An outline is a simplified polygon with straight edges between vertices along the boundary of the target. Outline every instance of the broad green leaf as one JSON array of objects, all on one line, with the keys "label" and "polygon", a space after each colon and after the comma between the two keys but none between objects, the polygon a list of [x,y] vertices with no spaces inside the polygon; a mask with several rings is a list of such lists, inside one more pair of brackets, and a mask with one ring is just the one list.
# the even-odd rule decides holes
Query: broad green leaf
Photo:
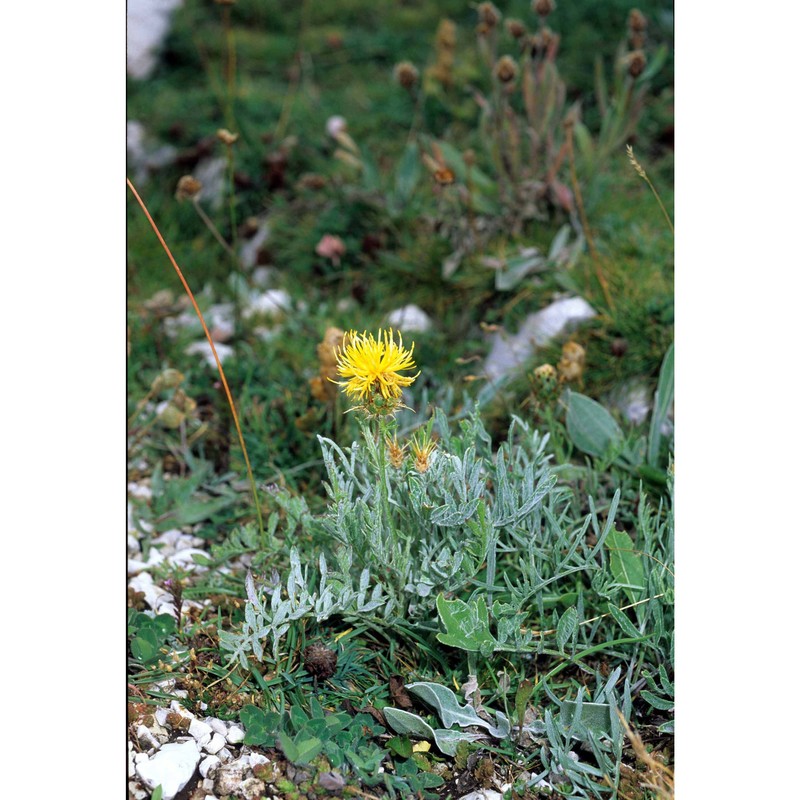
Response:
[{"label": "broad green leaf", "polygon": [[413,735],[429,741],[433,740],[441,752],[447,755],[455,756],[457,744],[461,741],[476,741],[483,737],[479,734],[458,730],[434,729],[418,715],[391,707],[385,707],[382,712],[389,726],[398,733]]},{"label": "broad green leaf", "polygon": [[519,685],[515,697],[515,708],[517,723],[520,727],[524,724],[526,711],[528,702],[533,692],[534,687],[532,682],[527,679],[523,679]]},{"label": "broad green leaf", "polygon": [[608,455],[611,450],[620,447],[623,441],[623,431],[608,411],[601,405],[590,398],[578,393],[569,391],[567,401],[566,425],[568,434],[577,448],[591,456],[600,457]]},{"label": "broad green leaf", "polygon": [[474,708],[469,705],[460,705],[454,692],[448,687],[434,683],[426,682],[418,682],[405,685],[406,689],[419,697],[435,709],[445,728],[451,728],[454,724],[463,727],[474,725],[489,728],[493,727],[490,723],[478,716]]},{"label": "broad green leaf", "polygon": [[595,734],[608,736],[611,730],[610,705],[606,703],[597,703],[569,701],[564,701],[561,707],[561,721],[567,728],[571,725],[575,717],[578,706],[580,706],[579,724]]},{"label": "broad green leaf", "polygon": [[386,742],[386,747],[396,755],[406,759],[411,758],[413,751],[413,747],[409,738],[403,735],[393,737]]},{"label": "broad green leaf", "polygon": [[447,632],[437,634],[437,639],[444,644],[467,651],[491,654],[498,643],[489,630],[488,610],[484,598],[480,597],[467,603],[457,599],[447,601],[441,593],[437,596],[436,604],[440,619]]},{"label": "broad green leaf", "polygon": [[572,636],[578,625],[578,613],[575,607],[569,607],[559,620],[556,631],[556,640],[559,651],[563,652],[566,644]]},{"label": "broad green leaf", "polygon": [[160,783],[153,791],[151,796],[151,800],[162,800],[163,794],[163,788]]},{"label": "broad green leaf", "polygon": [[609,532],[605,540],[605,544],[610,554],[610,569],[615,580],[623,590],[632,603],[640,599],[644,590],[644,569],[641,556],[636,553],[633,543],[627,533],[615,529]]},{"label": "broad green leaf", "polygon": [[658,459],[662,434],[660,429],[667,417],[674,395],[674,344],[669,347],[662,363],[657,387],[654,399],[654,406],[651,418],[647,457],[647,463],[652,467],[658,466]]},{"label": "broad green leaf", "polygon": [[416,736],[423,739],[434,740],[434,729],[417,714],[392,707],[384,707],[382,711],[387,722],[394,731],[401,734],[408,734]]}]

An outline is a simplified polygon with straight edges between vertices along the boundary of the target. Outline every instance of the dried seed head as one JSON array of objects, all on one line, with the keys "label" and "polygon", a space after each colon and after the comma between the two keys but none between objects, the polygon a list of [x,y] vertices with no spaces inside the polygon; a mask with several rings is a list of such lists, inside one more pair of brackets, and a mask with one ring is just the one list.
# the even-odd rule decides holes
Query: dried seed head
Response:
[{"label": "dried seed head", "polygon": [[516,79],[518,72],[518,68],[514,59],[508,55],[504,55],[496,62],[494,69],[494,75],[501,83],[508,84]]},{"label": "dried seed head", "polygon": [[643,33],[647,28],[648,23],[646,18],[640,10],[636,9],[631,9],[628,19],[628,26],[630,31],[638,33]]},{"label": "dried seed head", "polygon": [[335,368],[337,363],[337,354],[345,345],[345,332],[335,327],[330,327],[326,329],[322,342],[317,345],[317,352],[320,363],[323,367],[328,367]]},{"label": "dried seed head", "polygon": [[316,678],[323,680],[330,678],[335,673],[338,658],[337,653],[329,648],[325,646],[317,644],[307,646],[303,652],[304,666],[307,672]]},{"label": "dried seed head", "polygon": [[508,34],[515,39],[519,40],[525,36],[527,32],[525,25],[519,20],[510,18],[505,21],[505,27]]},{"label": "dried seed head", "polygon": [[497,26],[502,16],[499,10],[490,2],[482,2],[478,7],[479,22],[490,30]]},{"label": "dried seed head", "polygon": [[555,2],[552,0],[533,0],[532,5],[533,10],[541,17],[544,18],[550,14],[555,8]]},{"label": "dried seed head", "polygon": [[236,0],[214,0],[215,3],[221,5],[225,6],[229,6],[235,4]]},{"label": "dried seed head", "polygon": [[586,353],[583,347],[575,342],[566,342],[562,349],[562,356],[558,364],[558,371],[562,382],[569,382],[581,379],[584,370]]},{"label": "dried seed head", "polygon": [[636,50],[631,53],[625,59],[629,75],[634,79],[639,77],[644,70],[646,63],[646,58],[644,54],[641,50]]},{"label": "dried seed head", "polygon": [[239,136],[238,134],[233,133],[226,129],[221,128],[216,131],[217,138],[226,145],[230,146],[238,140]]},{"label": "dried seed head", "polygon": [[191,175],[184,175],[179,180],[176,189],[175,196],[178,201],[189,200],[193,200],[198,197],[203,187],[202,183]]},{"label": "dried seed head", "polygon": [[456,46],[456,26],[454,22],[448,19],[442,19],[438,25],[435,40],[435,45],[437,49],[448,50],[455,50]]},{"label": "dried seed head", "polygon": [[394,78],[401,87],[407,90],[411,89],[417,84],[419,77],[419,72],[415,66],[409,61],[402,61],[395,65],[393,73]]}]

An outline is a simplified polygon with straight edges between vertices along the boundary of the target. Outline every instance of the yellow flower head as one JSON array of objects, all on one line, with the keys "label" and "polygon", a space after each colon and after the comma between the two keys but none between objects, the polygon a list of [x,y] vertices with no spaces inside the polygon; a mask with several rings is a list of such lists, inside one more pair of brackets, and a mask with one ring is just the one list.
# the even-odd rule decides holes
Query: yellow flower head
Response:
[{"label": "yellow flower head", "polygon": [[408,376],[399,372],[414,369],[413,347],[408,351],[403,347],[402,338],[398,332],[398,342],[393,339],[393,330],[379,330],[377,341],[372,334],[351,332],[346,336],[344,348],[337,353],[337,372],[345,380],[333,381],[344,387],[345,394],[361,402],[360,408],[379,414],[393,413],[399,405],[403,387],[409,386],[419,374]]}]

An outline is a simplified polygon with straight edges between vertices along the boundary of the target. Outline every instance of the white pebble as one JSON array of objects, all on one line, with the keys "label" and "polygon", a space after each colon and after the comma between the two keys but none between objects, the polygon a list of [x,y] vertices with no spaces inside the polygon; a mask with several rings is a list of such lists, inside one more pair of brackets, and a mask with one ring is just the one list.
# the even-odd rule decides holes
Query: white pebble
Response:
[{"label": "white pebble", "polygon": [[160,748],[161,744],[153,735],[149,729],[141,723],[137,728],[136,735],[139,742],[147,747],[156,750]]},{"label": "white pebble", "polygon": [[215,732],[208,742],[204,745],[204,749],[211,754],[216,754],[225,747],[225,738],[221,735]]},{"label": "white pebble", "polygon": [[245,731],[240,727],[236,725],[232,725],[226,736],[227,742],[230,744],[237,744],[242,742],[245,737]]},{"label": "white pebble", "polygon": [[215,755],[209,755],[200,762],[199,769],[201,776],[204,778],[212,777],[221,763],[220,759]]},{"label": "white pebble", "polygon": [[429,330],[432,324],[431,319],[421,308],[414,304],[410,304],[390,312],[387,317],[387,323],[391,326],[398,329],[403,333],[410,332],[424,332]]},{"label": "white pebble", "polygon": [[205,717],[204,722],[210,726],[214,732],[221,734],[222,736],[226,736],[228,728],[225,722],[217,718],[211,717]]},{"label": "white pebble", "polygon": [[209,741],[213,733],[213,729],[207,724],[195,718],[193,718],[190,723],[188,731],[193,738],[202,744]]}]

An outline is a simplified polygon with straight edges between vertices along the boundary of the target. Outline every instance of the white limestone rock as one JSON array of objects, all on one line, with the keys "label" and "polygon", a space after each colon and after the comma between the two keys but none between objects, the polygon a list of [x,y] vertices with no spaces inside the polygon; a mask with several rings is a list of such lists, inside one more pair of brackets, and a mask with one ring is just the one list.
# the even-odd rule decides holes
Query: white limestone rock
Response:
[{"label": "white limestone rock", "polygon": [[557,336],[569,330],[578,324],[595,316],[595,312],[587,302],[579,297],[559,299],[541,310],[528,316],[523,323],[517,334],[511,335],[505,332],[499,332],[494,335],[491,350],[484,365],[484,373],[490,381],[495,382],[520,368],[529,360],[535,349],[544,346]]},{"label": "white limestone rock", "polygon": [[234,745],[243,742],[245,735],[244,729],[235,724],[231,726],[226,735],[226,739],[228,743]]},{"label": "white limestone rock", "polygon": [[218,733],[214,733],[211,737],[209,741],[205,744],[203,749],[210,754],[214,755],[220,752],[224,748],[226,741],[222,735]]},{"label": "white limestone rock", "polygon": [[221,764],[221,761],[217,755],[209,755],[201,761],[199,765],[199,772],[203,778],[213,778],[217,770]]},{"label": "white limestone rock", "polygon": [[[203,340],[195,342],[186,347],[184,351],[185,355],[200,355],[211,367],[216,367],[216,361],[213,354],[211,346],[207,340]],[[219,358],[220,362],[223,362],[234,354],[234,350],[231,346],[220,343],[215,343],[215,349]]]},{"label": "white limestone rock", "polygon": [[431,329],[432,324],[432,320],[421,308],[413,304],[411,304],[394,310],[387,315],[387,324],[393,328],[397,329],[403,333],[418,332],[425,332]]},{"label": "white limestone rock", "polygon": [[172,11],[181,5],[184,0],[127,0],[127,56],[126,67],[128,75],[137,79],[147,79],[157,64],[157,51],[169,31]]},{"label": "white limestone rock", "polygon": [[190,740],[182,743],[172,743],[162,746],[153,758],[136,764],[136,773],[140,780],[151,790],[160,785],[163,792],[162,796],[163,800],[172,800],[178,792],[186,786],[193,776],[200,760],[200,753],[195,742]]}]

